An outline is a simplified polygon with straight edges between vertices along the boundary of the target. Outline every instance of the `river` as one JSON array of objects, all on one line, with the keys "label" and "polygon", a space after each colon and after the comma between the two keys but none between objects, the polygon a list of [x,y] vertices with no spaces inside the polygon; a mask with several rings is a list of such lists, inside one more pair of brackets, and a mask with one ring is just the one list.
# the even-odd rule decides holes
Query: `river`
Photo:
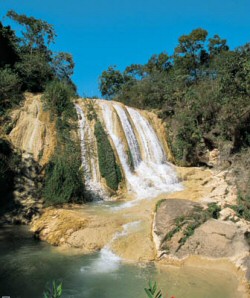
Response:
[{"label": "river", "polygon": [[157,266],[152,263],[139,263],[135,264],[124,262],[107,248],[103,249],[98,253],[86,255],[72,255],[60,253],[58,249],[34,238],[32,234],[28,231],[28,227],[20,226],[2,226],[0,230],[0,297],[5,296],[9,296],[12,298],[36,298],[43,297],[43,290],[54,280],[63,281],[63,298],[101,298],[125,298],[134,297],[141,298],[146,297],[144,289],[147,284],[149,279],[153,280],[157,280],[164,293],[164,298],[173,296],[177,298],[237,298],[241,297],[237,290],[238,285],[235,275],[225,271],[204,269],[191,267]]}]

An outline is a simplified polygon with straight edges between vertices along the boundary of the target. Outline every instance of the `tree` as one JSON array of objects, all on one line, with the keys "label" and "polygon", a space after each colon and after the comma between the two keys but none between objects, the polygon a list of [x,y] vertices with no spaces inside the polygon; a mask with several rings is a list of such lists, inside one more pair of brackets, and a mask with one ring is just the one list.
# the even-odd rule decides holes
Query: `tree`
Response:
[{"label": "tree", "polygon": [[[12,64],[11,65],[14,70],[19,76],[22,82],[22,91],[40,92],[44,91],[46,84],[56,78],[59,80],[67,81],[72,87],[76,89],[71,79],[73,73],[74,65],[73,59],[71,54],[62,52],[55,54],[49,48],[50,44],[54,42],[56,35],[53,26],[42,20],[31,17],[21,14],[19,14],[12,10],[11,9],[6,16],[18,23],[22,29],[20,36],[16,37],[14,32],[9,28],[2,28],[4,33],[5,48],[2,50],[15,49],[18,55],[18,58],[12,57],[10,58],[6,57],[7,61],[11,60]],[[0,42],[1,40],[1,25],[0,27]]]},{"label": "tree", "polygon": [[70,85],[63,81],[55,80],[48,84],[46,88],[43,96],[43,100],[45,104],[46,108],[53,112],[56,116],[60,117],[63,113],[66,114],[70,114],[74,108],[72,101],[72,99],[75,95],[75,92]]},{"label": "tree", "polygon": [[110,66],[107,71],[103,71],[99,79],[99,88],[103,97],[110,99],[114,97],[114,96],[118,94],[121,89],[121,88],[125,81],[124,82],[124,77],[122,73],[114,68],[116,67]]},{"label": "tree", "polygon": [[184,35],[179,38],[179,45],[175,49],[175,53],[174,58],[175,66],[183,71],[190,76],[189,79],[196,81],[199,73],[198,69],[201,65],[206,63],[208,59],[208,54],[206,50],[205,44],[208,33],[207,31],[201,28],[193,30],[189,35]]},{"label": "tree", "polygon": [[74,63],[72,55],[68,53],[63,52],[59,52],[53,56],[53,59],[51,63],[52,68],[55,76],[60,80],[65,80],[69,82],[71,82],[71,79],[70,79],[73,74],[74,70]]},{"label": "tree", "polygon": [[56,35],[53,26],[49,24],[45,21],[24,15],[18,14],[14,11],[10,10],[7,14],[8,17],[15,21],[20,25],[25,27],[25,31],[22,32],[23,37],[20,39],[22,47],[30,53],[32,53],[34,49],[39,49],[39,51],[47,53],[48,51],[48,45],[54,41]]},{"label": "tree", "polygon": [[166,53],[164,52],[157,55],[156,54],[151,57],[145,67],[145,70],[149,73],[151,73],[155,71],[160,71],[160,72],[169,70],[171,67],[171,63],[169,55]]},{"label": "tree", "polygon": [[22,91],[27,90],[33,92],[42,92],[48,82],[52,80],[53,74],[51,67],[48,63],[46,55],[44,53],[35,52],[31,55],[28,53],[24,53],[20,56],[21,60],[15,64],[15,69],[19,75],[22,80]]},{"label": "tree", "polygon": [[0,21],[0,58],[1,56],[0,63],[0,67],[4,67],[7,65],[12,66],[19,60],[19,56],[17,50],[17,44],[18,40],[13,30],[11,30],[10,26],[8,26],[4,27]]},{"label": "tree", "polygon": [[14,72],[9,68],[0,68],[0,114],[1,114],[3,110],[10,107],[14,104],[18,102],[22,97],[20,93],[21,86],[21,82],[20,79],[15,72]]},{"label": "tree", "polygon": [[209,48],[210,57],[212,57],[219,54],[223,51],[228,51],[229,49],[229,45],[228,47],[226,39],[221,39],[219,35],[214,35],[213,38],[210,38],[209,41],[208,49]]}]

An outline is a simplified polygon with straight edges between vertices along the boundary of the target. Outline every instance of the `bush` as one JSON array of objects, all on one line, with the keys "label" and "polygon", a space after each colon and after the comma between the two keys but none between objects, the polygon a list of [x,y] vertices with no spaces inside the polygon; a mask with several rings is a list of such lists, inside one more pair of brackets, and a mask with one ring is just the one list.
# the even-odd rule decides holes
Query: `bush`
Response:
[{"label": "bush", "polygon": [[54,80],[46,86],[46,88],[44,94],[42,98],[44,102],[46,108],[59,117],[63,115],[63,114],[67,117],[69,117],[74,114],[75,114],[75,111],[74,106],[71,100],[75,95],[75,92],[72,86],[68,84],[63,81]]},{"label": "bush", "polygon": [[26,53],[21,56],[21,61],[15,64],[15,68],[17,72],[22,80],[23,86],[23,90],[34,92],[42,92],[45,88],[46,84],[52,79],[52,71],[45,54],[37,52],[32,54]]},{"label": "bush", "polygon": [[18,103],[22,97],[20,89],[21,89],[21,83],[20,79],[16,73],[14,72],[9,68],[2,68],[4,69],[0,69],[0,114],[1,114],[3,110],[10,107],[14,104]]},{"label": "bush", "polygon": [[43,195],[48,205],[54,205],[72,202],[84,202],[84,186],[82,178],[81,163],[80,157],[77,153],[73,153],[73,148],[68,147],[61,152],[57,150],[55,154],[47,165],[45,173],[45,179]]},{"label": "bush", "polygon": [[122,178],[121,172],[120,168],[116,162],[115,156],[111,145],[109,141],[108,136],[104,130],[101,123],[98,120],[95,125],[95,134],[97,141],[99,166],[100,170],[101,176],[105,178],[108,187],[109,187],[114,190],[117,190],[120,182],[121,182]]}]

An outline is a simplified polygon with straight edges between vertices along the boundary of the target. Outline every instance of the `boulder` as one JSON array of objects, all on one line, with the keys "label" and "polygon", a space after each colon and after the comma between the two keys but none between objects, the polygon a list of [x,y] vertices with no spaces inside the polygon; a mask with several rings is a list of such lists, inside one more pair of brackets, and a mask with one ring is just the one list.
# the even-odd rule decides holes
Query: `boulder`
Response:
[{"label": "boulder", "polygon": [[249,225],[242,226],[223,217],[223,221],[201,215],[205,212],[206,207],[198,203],[190,201],[184,200],[169,199],[163,201],[159,204],[154,218],[153,231],[153,236],[159,256],[164,254],[182,258],[192,255],[199,255],[203,257],[216,258],[236,258],[239,256],[247,256],[249,253],[249,243],[248,239],[249,231]]}]

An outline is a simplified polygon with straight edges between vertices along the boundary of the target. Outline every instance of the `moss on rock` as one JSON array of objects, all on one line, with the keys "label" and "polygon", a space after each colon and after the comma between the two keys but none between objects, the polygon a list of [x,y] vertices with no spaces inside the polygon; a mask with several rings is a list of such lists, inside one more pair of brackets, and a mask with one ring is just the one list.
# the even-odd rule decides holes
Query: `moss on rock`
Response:
[{"label": "moss on rock", "polygon": [[119,166],[116,162],[115,155],[114,153],[107,134],[104,129],[100,121],[97,121],[95,125],[95,135],[97,140],[98,156],[100,172],[102,177],[105,178],[107,186],[113,190],[117,190],[120,182],[121,182],[122,178],[122,176],[121,171]]}]

